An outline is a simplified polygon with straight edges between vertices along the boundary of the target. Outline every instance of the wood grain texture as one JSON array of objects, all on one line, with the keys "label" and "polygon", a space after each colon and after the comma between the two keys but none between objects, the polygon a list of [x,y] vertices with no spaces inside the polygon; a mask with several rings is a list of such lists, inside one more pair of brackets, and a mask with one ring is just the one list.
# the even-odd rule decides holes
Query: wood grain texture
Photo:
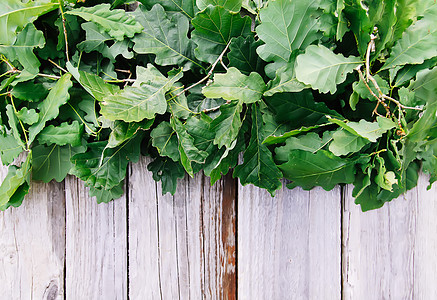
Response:
[{"label": "wood grain texture", "polygon": [[414,286],[413,299],[437,299],[437,216],[437,187],[435,182],[430,190],[426,189],[428,185],[428,176],[423,175],[419,177],[418,186],[414,192],[417,193],[416,216],[413,263],[414,265],[414,272],[412,275]]},{"label": "wood grain texture", "polygon": [[437,244],[437,202],[437,196],[435,187],[428,191],[426,189],[428,178],[422,174],[419,179],[418,187],[408,192],[403,196],[386,204],[383,208],[373,211],[362,213],[359,207],[354,204],[351,196],[352,186],[346,189],[343,217],[343,226],[344,230],[343,241],[343,294],[345,299],[437,299],[437,288],[434,283],[437,279],[437,258],[436,254]]},{"label": "wood grain texture", "polygon": [[341,239],[340,235],[341,223],[341,196],[339,187],[327,192],[319,188],[309,191],[304,191],[300,189],[289,190],[285,188],[277,192],[275,198],[270,197],[268,193],[252,186],[240,187],[238,192],[238,299],[341,299],[341,254]]},{"label": "wood grain texture", "polygon": [[125,197],[107,204],[97,204],[95,198],[89,198],[88,190],[81,181],[72,177],[67,177],[66,182],[66,261],[66,293],[67,299],[127,299],[127,224],[126,201]]},{"label": "wood grain texture", "polygon": [[235,195],[234,182],[222,181],[211,187],[201,175],[181,181],[174,197],[170,195],[161,196],[161,184],[155,184],[151,173],[147,171],[148,159],[142,159],[139,163],[132,166],[129,189],[129,278],[131,299],[234,299],[236,288],[235,259]]},{"label": "wood grain texture", "polygon": [[[0,283],[1,299],[46,299],[51,300],[64,298],[64,260],[65,238],[65,200],[63,190],[63,184],[53,183],[48,184],[38,183],[32,183],[30,193],[25,199],[22,206],[18,208],[10,208],[4,212],[0,212]],[[0,167],[0,183],[7,174],[7,167]]]}]

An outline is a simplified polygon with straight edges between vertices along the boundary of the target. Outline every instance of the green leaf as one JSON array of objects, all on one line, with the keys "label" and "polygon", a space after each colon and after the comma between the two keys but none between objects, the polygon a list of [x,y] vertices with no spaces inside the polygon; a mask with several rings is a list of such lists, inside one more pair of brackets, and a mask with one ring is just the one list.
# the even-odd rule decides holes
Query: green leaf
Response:
[{"label": "green leaf", "polygon": [[167,95],[168,106],[168,110],[172,115],[181,119],[188,119],[193,111],[189,107],[188,100],[185,93],[180,94],[184,87],[180,82],[176,83],[173,86]]},{"label": "green leaf", "polygon": [[32,163],[33,167],[32,172],[32,178],[39,181],[48,182],[52,181],[53,179],[59,182],[63,181],[74,165],[69,160],[76,154],[85,152],[86,147],[82,146],[74,147],[70,145],[61,146],[54,144],[49,146],[42,145],[38,145],[32,148]]},{"label": "green leaf", "polygon": [[18,207],[17,206],[21,205],[25,195],[28,193],[30,181],[30,172],[32,168],[30,161],[31,159],[31,155],[28,155],[26,161],[21,164],[21,168],[14,165],[10,165],[8,169],[8,173],[0,186],[0,210],[2,211],[6,210],[10,206]]},{"label": "green leaf", "polygon": [[108,33],[104,31],[96,24],[92,22],[86,22],[81,25],[82,29],[84,30],[86,35],[86,39],[77,45],[78,49],[82,51],[89,53],[93,51],[103,52],[106,46],[105,42],[113,40],[113,39]]},{"label": "green leaf", "polygon": [[378,30],[378,38],[375,42],[375,46],[376,50],[373,54],[376,59],[382,51],[387,48],[391,48],[394,37],[395,24],[396,24],[397,19],[396,15],[397,11],[396,3],[399,1],[393,0],[389,0],[381,2],[376,0],[373,1],[375,2],[369,5],[369,17]]},{"label": "green leaf", "polygon": [[178,140],[178,148],[182,164],[189,175],[192,176],[194,175],[192,164],[193,162],[200,163],[200,164],[204,163],[209,153],[198,149],[194,144],[194,139],[187,131],[185,127],[180,120],[176,118],[171,118],[171,125],[173,129],[176,133]]},{"label": "green leaf", "polygon": [[123,188],[124,184],[123,180],[120,184],[108,190],[101,188],[99,189],[92,186],[89,189],[89,193],[90,197],[96,197],[97,201],[97,203],[108,203],[116,199],[119,199],[124,193]]},{"label": "green leaf", "polygon": [[39,113],[39,118],[38,122],[33,125],[29,128],[29,144],[31,144],[39,133],[42,131],[45,126],[46,122],[51,120],[57,117],[59,113],[59,107],[66,103],[69,100],[70,96],[68,92],[71,87],[72,87],[71,76],[70,74],[64,74],[57,82],[48,95],[47,98],[38,105]]},{"label": "green leaf", "polygon": [[412,24],[416,16],[417,11],[416,11],[419,0],[397,0],[396,3],[396,23],[393,29],[394,40],[398,40],[401,37],[407,27],[408,28]]},{"label": "green leaf", "polygon": [[[167,13],[171,13],[171,14],[180,12],[190,19],[194,18],[195,14],[199,11],[196,5],[196,0],[159,0],[159,4],[163,6]],[[140,2],[144,5],[150,10],[157,2],[156,0],[140,0]]]},{"label": "green leaf", "polygon": [[103,101],[104,97],[115,94],[120,91],[118,86],[106,83],[102,78],[96,75],[81,71],[73,67],[72,63],[67,63],[67,69],[89,94],[99,101]]},{"label": "green leaf", "polygon": [[437,56],[437,4],[434,9],[428,10],[424,17],[413,25],[407,28],[402,37],[393,47],[389,57],[381,68],[381,70],[389,69],[397,66],[409,64],[418,64],[422,63],[427,59]]},{"label": "green leaf", "polygon": [[238,69],[242,74],[248,75],[252,72],[256,72],[260,73],[264,68],[265,63],[257,54],[255,49],[264,43],[260,40],[255,40],[254,35],[250,35],[246,37],[241,36],[232,38],[229,47],[230,50],[226,57],[229,59],[229,67],[234,67]]},{"label": "green leaf", "polygon": [[65,50],[66,44],[65,40],[64,25],[65,21],[65,26],[66,34],[68,38],[68,45],[71,47],[76,45],[78,41],[81,37],[81,31],[77,16],[67,15],[64,14],[64,16],[60,15],[58,19],[54,23],[58,29],[59,34],[58,35],[57,51]]},{"label": "green leaf", "polygon": [[287,162],[289,154],[292,150],[301,150],[313,153],[315,153],[325,147],[332,139],[332,132],[325,132],[322,138],[316,133],[308,133],[304,135],[297,137],[291,137],[286,140],[286,145],[282,146],[275,149],[276,154],[275,156],[275,160],[282,163]]},{"label": "green leaf", "polygon": [[290,93],[276,94],[271,97],[266,98],[266,103],[275,114],[275,118],[278,123],[286,123],[290,129],[296,129],[303,126],[311,127],[315,125],[324,124],[328,122],[327,115],[341,117],[337,112],[328,108],[324,102],[315,102],[311,91],[306,90],[299,93]]},{"label": "green leaf", "polygon": [[305,89],[311,87],[301,82],[296,78],[295,69],[295,63],[292,64],[288,64],[282,67],[276,71],[276,77],[269,82],[267,89],[264,93],[264,96],[271,96],[277,93],[295,92],[299,92]]},{"label": "green leaf", "polygon": [[[275,0],[277,1],[270,1],[268,6],[260,10],[261,25],[257,26],[256,31],[261,40],[265,41],[265,45],[261,45],[257,50],[260,57],[267,62],[279,62],[281,67],[282,65],[289,62],[293,52],[297,50],[302,50],[315,41],[321,38],[322,34],[320,31],[318,17],[322,14],[318,7],[318,1],[313,0],[307,1]],[[276,65],[275,69],[279,68]]]},{"label": "green leaf", "polygon": [[228,69],[225,74],[220,74],[216,73],[214,76],[214,83],[203,88],[203,94],[209,98],[222,98],[226,100],[239,100],[244,103],[248,104],[260,101],[266,86],[261,76],[257,73],[253,72],[248,76],[244,75],[236,68],[233,67]]},{"label": "green leaf", "polygon": [[363,212],[370,210],[379,208],[383,206],[385,202],[378,200],[378,187],[375,183],[371,181],[371,176],[372,166],[369,167],[365,174],[358,173],[354,182],[354,188],[352,194],[353,197],[355,197],[355,203],[360,205]]},{"label": "green leaf", "polygon": [[40,62],[36,56],[33,52],[34,48],[43,48],[45,44],[44,36],[42,32],[37,30],[33,24],[28,24],[23,30],[18,33],[16,41],[13,45],[0,45],[0,53],[2,53],[12,61],[19,61],[25,70],[31,74],[37,74],[39,71]]},{"label": "green leaf", "polygon": [[147,130],[153,125],[154,121],[153,119],[151,120],[145,120],[141,122],[135,123],[128,123],[121,121],[115,121],[110,134],[108,140],[107,148],[114,148],[122,144],[126,141],[131,139],[137,134],[139,130]]},{"label": "green leaf", "polygon": [[170,90],[175,83],[183,76],[182,68],[174,75],[167,78],[160,73],[151,63],[146,68],[137,66],[137,80],[133,86],[129,86],[115,94],[105,96],[101,105],[101,114],[106,118],[110,120],[122,120],[126,122],[138,122],[144,119],[153,119],[156,114],[164,114],[167,109],[167,102],[165,97],[165,93]]},{"label": "green leaf", "polygon": [[175,162],[171,159],[168,158],[158,157],[147,166],[147,169],[153,173],[153,180],[162,182],[162,194],[170,193],[173,195],[175,194],[177,186],[177,178],[182,179],[185,175],[184,169],[180,162]]},{"label": "green leaf", "polygon": [[144,29],[142,33],[134,37],[133,41],[135,44],[133,50],[138,53],[143,54],[156,54],[155,63],[163,66],[172,65],[179,65],[189,70],[193,65],[203,68],[199,63],[194,60],[194,51],[195,43],[188,38],[189,24],[188,19],[180,13],[175,13],[169,18],[161,5],[157,4],[149,12],[143,4],[134,13],[135,18],[141,23]]},{"label": "green leaf", "polygon": [[209,6],[203,11],[198,13],[192,21],[192,24],[195,29],[192,33],[192,39],[198,46],[195,50],[195,55],[200,60],[209,63],[215,62],[226,47],[232,37],[237,37],[241,36],[246,37],[251,34],[251,20],[249,16],[241,17],[239,13],[233,13],[220,6]]},{"label": "green leaf", "polygon": [[416,76],[418,72],[427,69],[431,68],[437,65],[437,57],[434,57],[434,58],[427,60],[422,64],[408,65],[402,66],[404,67],[398,67],[390,70],[395,70],[399,69],[396,73],[396,77],[395,81],[393,85],[395,87],[399,87],[407,83]]},{"label": "green leaf", "polygon": [[[355,92],[363,99],[367,99],[373,101],[377,101],[377,100],[371,93],[364,82],[361,80],[357,82],[354,82],[352,86],[354,91]],[[389,92],[390,88],[388,83],[378,75],[375,75],[374,78],[383,94],[387,95]],[[375,95],[379,95],[379,93],[375,86],[374,86],[372,82],[369,82],[368,85]]]},{"label": "green leaf", "polygon": [[375,180],[375,181],[378,185],[380,187],[386,190],[391,191],[393,190],[393,185],[397,184],[398,181],[394,172],[390,171],[387,171],[385,164],[384,159],[378,156],[377,155],[376,160],[377,164],[379,165],[379,169],[376,175]]},{"label": "green leaf", "polygon": [[27,109],[27,107],[23,107],[21,110],[16,113],[17,118],[23,122],[29,125],[32,125],[38,121],[39,117],[35,110],[33,109]]},{"label": "green leaf", "polygon": [[309,190],[316,186],[320,186],[326,190],[331,190],[338,184],[343,183],[348,184],[354,181],[355,168],[356,160],[353,160],[337,157],[327,151],[321,150],[315,153],[299,150],[292,150],[289,154],[287,163],[282,164],[278,167],[282,170],[284,177],[294,182],[292,186],[301,186],[304,190]]},{"label": "green leaf", "polygon": [[75,121],[70,124],[69,125],[66,121],[59,126],[49,125],[51,126],[46,127],[39,133],[38,138],[39,143],[48,145],[55,144],[62,146],[69,144],[74,147],[80,146],[82,143],[82,138],[84,131],[84,126],[78,122]]},{"label": "green leaf", "polygon": [[319,125],[307,127],[301,127],[298,129],[291,130],[279,135],[274,135],[272,134],[266,137],[263,143],[267,145],[271,145],[284,143],[285,142],[289,139],[297,135],[319,128],[319,127],[327,125],[328,124],[321,124],[323,125]]},{"label": "green leaf", "polygon": [[339,156],[357,152],[370,142],[369,140],[358,135],[352,133],[348,131],[343,128],[341,128],[333,134],[333,140],[329,146],[329,149],[334,155]]},{"label": "green leaf", "polygon": [[377,122],[369,122],[363,119],[358,122],[346,122],[338,120],[333,118],[329,118],[329,121],[338,125],[350,133],[354,135],[359,136],[371,142],[376,142],[378,138],[380,138],[384,133],[393,128],[396,127],[396,124],[388,118],[377,116]]},{"label": "green leaf", "polygon": [[211,160],[208,165],[205,165],[204,170],[205,175],[210,176],[210,181],[211,185],[218,181],[221,177],[227,174],[233,168],[238,164],[239,160],[240,154],[246,147],[245,143],[244,138],[242,138],[243,135],[240,131],[240,136],[234,142],[230,148],[221,148]]},{"label": "green leaf", "polygon": [[174,161],[179,161],[180,157],[178,149],[178,140],[176,134],[169,122],[161,122],[158,126],[151,131],[152,144],[158,151],[161,156],[166,156],[170,157]]},{"label": "green leaf", "polygon": [[263,127],[263,122],[261,113],[259,108],[256,104],[252,104],[252,121],[251,138],[248,147],[244,153],[243,158],[243,164],[239,165],[235,167],[234,176],[239,178],[242,185],[246,185],[250,183],[256,186],[267,189],[272,196],[274,196],[276,190],[280,189],[282,185],[280,180],[282,176],[280,171],[273,160],[272,154],[266,145],[261,144],[266,136]]},{"label": "green leaf", "polygon": [[17,143],[24,149],[26,149],[26,145],[23,143],[20,130],[18,129],[18,125],[19,121],[16,115],[15,116],[15,111],[12,105],[8,104],[6,107],[6,114],[8,117],[9,124],[13,135]]},{"label": "green leaf", "polygon": [[[0,132],[0,155],[3,165],[10,165],[18,156],[23,150],[22,146],[19,144],[15,138],[12,133],[6,130],[5,129],[3,133],[1,129]],[[0,125],[0,129],[2,128]]]},{"label": "green leaf", "polygon": [[296,76],[299,81],[309,85],[323,93],[329,93],[334,94],[337,90],[337,85],[344,82],[348,73],[351,73],[362,61],[357,57],[351,56],[347,58],[340,54],[336,54],[329,49],[323,46],[310,45],[306,50],[305,53],[298,56],[296,60]]},{"label": "green leaf", "polygon": [[239,132],[242,125],[240,114],[242,110],[242,103],[239,101],[232,101],[231,103],[220,106],[220,115],[216,118],[215,118],[211,124],[211,129],[209,129],[217,134],[214,139],[214,143],[221,149],[224,145],[226,148],[230,148],[232,144],[237,137]]},{"label": "green leaf", "polygon": [[430,133],[430,129],[436,125],[437,119],[436,115],[437,111],[437,101],[436,97],[437,93],[437,67],[435,67],[431,70],[423,70],[417,74],[417,80],[411,84],[410,89],[415,93],[415,97],[422,103],[426,103],[425,110],[420,119],[416,121],[406,137],[413,142],[417,142],[425,140]]},{"label": "green leaf", "polygon": [[45,86],[30,81],[28,82],[21,82],[16,84],[13,88],[11,92],[12,95],[17,98],[20,99],[33,102],[34,101],[38,101],[42,99],[46,98],[49,92]]},{"label": "green leaf", "polygon": [[143,29],[142,25],[131,16],[127,15],[124,10],[118,9],[110,10],[110,4],[101,4],[90,7],[83,7],[71,10],[65,13],[78,16],[86,20],[97,24],[112,37],[121,42],[125,36],[132,38],[136,33],[140,33]]},{"label": "green leaf", "polygon": [[140,155],[140,147],[143,134],[137,134],[134,137],[115,148],[106,148],[107,142],[94,142],[88,144],[88,152],[74,155],[71,159],[74,165],[70,172],[74,175],[83,180],[89,185],[99,189],[102,188],[109,190],[119,185],[126,175],[127,166],[129,162],[138,162]]},{"label": "green leaf", "polygon": [[[367,46],[370,41],[370,35],[372,32],[375,24],[372,23],[368,15],[368,10],[369,8],[364,5],[362,1],[358,0],[343,0],[343,4],[342,14],[347,20],[354,35],[357,42],[358,51],[363,58],[367,50]],[[379,5],[379,3],[371,3],[374,5]]]},{"label": "green leaf", "polygon": [[209,6],[207,5],[219,6],[223,7],[228,10],[234,12],[239,12],[241,8],[242,4],[242,0],[196,0],[197,7],[201,10],[203,10]]},{"label": "green leaf", "polygon": [[40,16],[59,7],[59,1],[50,1],[46,0],[36,1],[29,1],[25,3],[20,0],[3,0],[0,6],[0,31],[3,33],[0,36],[0,45],[13,45],[16,38],[16,32],[25,27],[28,23],[32,23]]}]

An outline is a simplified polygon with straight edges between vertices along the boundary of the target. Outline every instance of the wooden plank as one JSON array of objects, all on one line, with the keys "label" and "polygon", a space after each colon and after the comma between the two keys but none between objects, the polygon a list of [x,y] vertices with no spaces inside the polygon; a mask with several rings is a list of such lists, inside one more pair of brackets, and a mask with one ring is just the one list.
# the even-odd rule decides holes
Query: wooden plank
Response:
[{"label": "wooden plank", "polygon": [[233,181],[229,184],[222,181],[212,188],[201,175],[197,175],[192,179],[186,179],[180,182],[175,196],[161,195],[161,185],[154,183],[150,172],[146,171],[149,159],[142,159],[139,163],[132,166],[129,189],[129,265],[130,299],[197,299],[208,298],[235,299],[236,282],[235,275],[235,193]]},{"label": "wooden plank", "polygon": [[[426,201],[425,207],[430,208],[430,198],[419,199],[418,189],[411,190],[405,195],[385,205],[380,209],[363,213],[359,206],[355,205],[352,196],[352,186],[347,186],[345,190],[345,196],[343,208],[343,293],[344,299],[433,299],[429,298],[413,297],[415,281],[415,253],[418,249],[416,234],[418,233],[418,222],[424,212],[418,213],[417,204]],[[429,216],[437,212],[436,207],[433,211],[429,211]]]},{"label": "wooden plank", "polygon": [[125,197],[107,204],[97,204],[96,200],[88,196],[88,190],[80,180],[72,177],[67,177],[66,182],[66,261],[66,293],[67,299],[127,299],[127,222],[126,201]]},{"label": "wooden plank", "polygon": [[252,186],[240,187],[238,191],[238,293],[239,299],[341,299],[341,239],[340,235],[341,221],[341,196],[339,187],[327,192],[319,188],[309,191],[304,191],[300,189],[289,190],[284,188],[273,198],[266,192]]},{"label": "wooden plank", "polygon": [[[0,290],[2,299],[64,299],[64,279],[65,227],[65,200],[63,190],[63,184],[53,183],[48,184],[32,183],[30,194],[26,197],[22,206],[18,208],[10,208],[6,211],[0,213]],[[0,167],[0,183],[7,174],[7,167]]]},{"label": "wooden plank", "polygon": [[413,258],[414,272],[412,275],[414,279],[414,291],[412,299],[437,299],[437,269],[437,216],[437,187],[435,182],[430,190],[425,189],[428,185],[428,176],[422,175],[419,179],[418,186],[416,189],[417,196],[415,225],[416,229],[415,233]]}]

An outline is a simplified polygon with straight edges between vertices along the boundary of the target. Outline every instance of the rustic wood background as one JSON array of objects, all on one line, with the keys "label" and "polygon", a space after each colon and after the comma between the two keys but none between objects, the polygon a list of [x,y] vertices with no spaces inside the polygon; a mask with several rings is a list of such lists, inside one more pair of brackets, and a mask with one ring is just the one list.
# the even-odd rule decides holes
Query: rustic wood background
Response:
[{"label": "rustic wood background", "polygon": [[[207,179],[199,175],[181,183],[175,196],[161,196],[160,188],[146,169],[147,159],[143,159],[137,164],[130,166],[125,197],[109,204],[96,204],[95,199],[90,199],[82,183],[70,177],[63,183],[33,184],[31,193],[20,208],[10,209],[0,214],[0,299],[268,299],[437,299],[437,196],[435,186],[427,192],[427,176],[421,176],[417,188],[379,210],[363,213],[353,202],[350,187],[336,188],[329,192],[319,189],[308,191],[282,189],[274,199],[265,192],[251,186],[241,187],[229,176],[211,187]],[[0,177],[4,179],[6,168],[1,168]]]}]

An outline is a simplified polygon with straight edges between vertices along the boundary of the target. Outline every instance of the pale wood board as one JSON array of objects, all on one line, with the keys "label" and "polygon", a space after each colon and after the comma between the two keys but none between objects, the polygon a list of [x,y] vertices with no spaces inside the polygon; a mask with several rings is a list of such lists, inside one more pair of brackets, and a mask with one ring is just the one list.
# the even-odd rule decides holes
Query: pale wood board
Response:
[{"label": "pale wood board", "polygon": [[310,191],[304,191],[299,188],[290,191],[285,187],[273,198],[266,192],[252,186],[239,186],[238,193],[238,299],[341,299],[341,293],[341,194],[339,186],[329,192],[317,188]]},{"label": "pale wood board", "polygon": [[416,227],[414,243],[414,272],[412,275],[414,286],[413,299],[437,299],[437,210],[437,183],[434,183],[431,189],[427,191],[428,181],[428,177],[422,174],[419,178],[418,186],[414,192],[417,193],[416,216]]},{"label": "pale wood board", "polygon": [[[53,183],[48,184],[38,183],[32,183],[30,194],[26,196],[21,207],[17,208],[10,208],[4,212],[0,212],[0,298],[9,300],[18,299],[46,299],[51,300],[64,298],[64,260],[65,238],[65,200],[63,190],[63,184]],[[7,174],[7,167],[0,167],[0,183]]]},{"label": "pale wood board", "polygon": [[353,203],[352,192],[352,186],[346,188],[343,216],[343,290],[344,299],[437,299],[437,287],[434,283],[437,279],[437,258],[436,254],[437,244],[437,199],[436,188],[426,191],[428,178],[422,174],[419,179],[418,187],[408,192],[404,195],[386,204],[380,209],[363,213],[358,206]]},{"label": "pale wood board", "polygon": [[66,199],[66,299],[127,299],[127,224],[126,201],[125,196],[108,204],[97,204],[96,199],[89,197],[88,190],[80,180],[72,177],[67,177],[65,183]]},{"label": "pale wood board", "polygon": [[[227,231],[235,222],[235,215],[234,206],[226,204],[235,202],[235,196],[231,201],[224,190],[223,180],[211,188],[201,175],[197,175],[193,178],[182,180],[179,184],[176,195],[162,195],[161,186],[153,181],[151,172],[147,171],[147,165],[151,160],[144,158],[139,163],[132,165],[129,182],[129,271],[130,295],[131,299],[180,299],[225,298],[231,288],[236,289],[235,280],[235,261],[228,260],[228,249],[235,257],[235,239],[226,235]],[[223,242],[223,235],[228,238]],[[234,217],[229,218],[229,214]]]}]

